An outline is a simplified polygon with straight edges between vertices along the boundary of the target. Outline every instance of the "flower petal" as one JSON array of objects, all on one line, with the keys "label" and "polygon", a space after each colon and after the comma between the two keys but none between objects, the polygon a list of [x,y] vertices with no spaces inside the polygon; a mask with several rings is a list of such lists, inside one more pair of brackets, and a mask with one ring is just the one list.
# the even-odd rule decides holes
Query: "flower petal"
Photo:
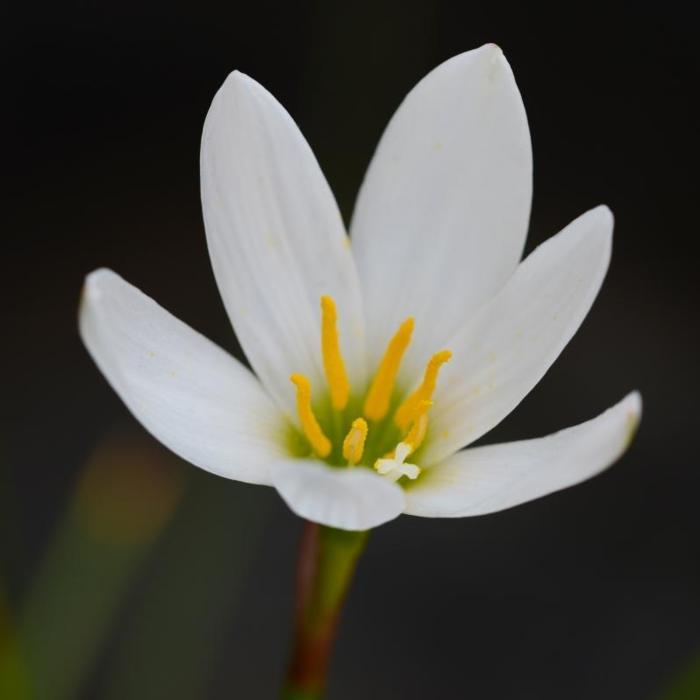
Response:
[{"label": "flower petal", "polygon": [[613,216],[607,207],[601,206],[587,212],[540,246],[521,264],[501,292],[481,308],[464,328],[448,344],[454,355],[442,372],[434,399],[429,440],[424,457],[425,464],[433,464],[479,438],[508,415],[539,381],[575,333],[588,312],[599,290],[608,267],[611,252]]},{"label": "flower petal", "polygon": [[404,495],[400,487],[366,468],[334,468],[313,460],[286,460],[278,463],[271,470],[274,485],[289,507],[299,516],[321,524],[347,530],[366,530],[380,525],[397,517],[403,510],[405,504]]},{"label": "flower petal", "polygon": [[427,517],[458,517],[479,515],[506,509],[579,483],[599,473],[617,460],[630,444],[641,416],[641,396],[634,391],[619,403],[592,420],[543,438],[467,449],[454,455],[441,464],[426,470],[415,485],[410,485],[406,493],[407,513]]},{"label": "flower petal", "polygon": [[251,373],[232,357],[162,308],[154,301],[110,270],[102,269],[90,274],[85,281],[79,319],[82,339],[99,368],[133,414],[155,437],[182,458],[206,470],[225,477],[251,483],[270,484],[266,465],[283,454],[282,446],[283,417]]},{"label": "flower petal", "polygon": [[353,246],[366,300],[367,333],[371,367],[378,362],[386,341],[400,321],[412,315],[417,323],[413,342],[401,370],[404,377],[420,372],[430,354],[456,332],[469,314],[497,292],[511,275],[521,257],[528,226],[532,189],[532,153],[526,113],[510,67],[500,49],[492,44],[454,57],[433,70],[409,93],[390,122],[378,146],[359,195],[351,227]]},{"label": "flower petal", "polygon": [[314,387],[320,387],[323,380],[320,346],[320,296],[329,294],[337,302],[339,330],[346,366],[351,381],[362,382],[364,362],[364,328],[358,279],[339,210],[312,151],[289,114],[260,84],[236,71],[229,76],[214,99],[205,122],[201,151],[201,180],[203,211],[209,249],[218,286],[239,340],[253,368],[276,401],[295,418],[293,388],[288,379],[293,371],[307,375]]}]

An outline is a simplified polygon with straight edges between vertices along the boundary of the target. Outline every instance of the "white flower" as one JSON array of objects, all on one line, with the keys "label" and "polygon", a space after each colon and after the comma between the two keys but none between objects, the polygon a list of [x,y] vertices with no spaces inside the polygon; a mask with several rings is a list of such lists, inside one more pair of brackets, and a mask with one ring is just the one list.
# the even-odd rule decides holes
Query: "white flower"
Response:
[{"label": "white flower", "polygon": [[382,137],[360,192],[352,223],[352,249],[330,189],[310,149],[291,117],[263,87],[242,73],[232,72],[214,99],[204,127],[201,154],[202,201],[209,251],[220,292],[241,344],[257,376],[110,270],[97,270],[87,277],[80,316],[82,339],[109,382],[144,426],[178,455],[204,469],[231,479],[274,486],[296,514],[320,523],[350,530],[371,528],[404,513],[437,517],[469,516],[501,510],[580,482],[612,464],[628,445],[641,412],[641,398],[635,392],[595,419],[545,438],[462,450],[505,418],[543,376],[582,322],[602,283],[610,258],[613,217],[602,205],[582,215],[520,262],[531,205],[531,145],[524,107],[508,63],[497,46],[488,45],[450,59],[425,77],[404,100]]}]

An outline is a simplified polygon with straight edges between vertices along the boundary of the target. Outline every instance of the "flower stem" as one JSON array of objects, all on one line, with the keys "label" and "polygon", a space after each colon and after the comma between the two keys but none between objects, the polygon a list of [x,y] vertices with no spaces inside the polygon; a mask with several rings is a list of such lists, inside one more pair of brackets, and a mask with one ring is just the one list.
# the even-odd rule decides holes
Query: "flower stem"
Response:
[{"label": "flower stem", "polygon": [[365,546],[369,533],[339,530],[308,522],[305,526],[301,542],[297,569],[294,642],[285,684],[282,694],[283,700],[319,700],[323,695],[328,664],[343,603],[359,557]]}]

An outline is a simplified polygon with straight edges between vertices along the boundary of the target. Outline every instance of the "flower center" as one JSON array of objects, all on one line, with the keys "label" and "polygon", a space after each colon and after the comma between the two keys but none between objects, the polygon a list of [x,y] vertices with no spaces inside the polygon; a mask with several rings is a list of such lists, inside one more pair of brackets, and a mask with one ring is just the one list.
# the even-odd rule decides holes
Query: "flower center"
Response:
[{"label": "flower center", "polygon": [[337,310],[332,298],[324,295],[321,299],[321,348],[329,398],[326,403],[313,401],[310,381],[302,374],[293,374],[290,378],[296,387],[297,411],[303,437],[311,450],[317,457],[337,466],[372,466],[380,474],[396,482],[401,478],[416,479],[421,471],[417,465],[404,461],[423,444],[428,430],[428,416],[440,369],[451,357],[450,350],[443,350],[433,355],[426,366],[421,384],[407,396],[397,387],[397,377],[403,356],[411,340],[414,324],[413,318],[405,319],[391,339],[364,397],[353,396],[342,355],[337,325]]}]

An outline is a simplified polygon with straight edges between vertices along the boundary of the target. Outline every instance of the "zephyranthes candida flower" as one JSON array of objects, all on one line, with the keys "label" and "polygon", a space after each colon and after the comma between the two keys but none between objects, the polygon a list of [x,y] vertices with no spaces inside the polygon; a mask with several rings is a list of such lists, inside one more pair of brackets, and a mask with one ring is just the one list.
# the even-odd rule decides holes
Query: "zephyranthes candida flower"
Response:
[{"label": "zephyranthes candida flower", "polygon": [[293,510],[305,518],[338,528],[366,530],[404,513],[437,517],[468,516],[500,510],[582,481],[607,467],[625,450],[640,414],[640,397],[635,392],[595,419],[545,438],[462,450],[506,417],[542,377],[580,325],[601,286],[610,259],[613,217],[603,205],[582,215],[520,262],[529,220],[532,172],[531,145],[524,107],[508,63],[497,46],[489,45],[451,58],[424,78],[407,97],[385,130],[360,191],[351,224],[351,244],[330,189],[308,145],[291,117],[263,87],[242,73],[232,73],[217,94],[205,122],[201,154],[201,181],[204,218],[212,265],[224,303],[254,374],[111,271],[99,270],[87,277],[80,318],[82,337],[101,370],[132,412],[156,437],[185,460],[228,478],[274,486]]}]

